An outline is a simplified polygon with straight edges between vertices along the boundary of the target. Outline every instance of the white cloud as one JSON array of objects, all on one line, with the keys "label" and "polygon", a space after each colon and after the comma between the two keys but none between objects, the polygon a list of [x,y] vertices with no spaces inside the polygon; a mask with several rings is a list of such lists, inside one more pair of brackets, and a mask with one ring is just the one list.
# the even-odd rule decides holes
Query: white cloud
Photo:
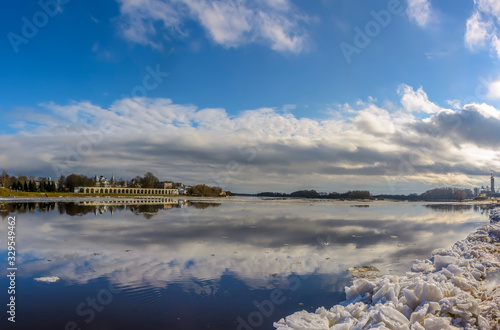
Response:
[{"label": "white cloud", "polygon": [[493,51],[495,52],[497,57],[500,58],[500,41],[497,35],[493,35],[491,42],[491,46]]},{"label": "white cloud", "polygon": [[431,20],[432,13],[432,9],[430,4],[428,0],[408,0],[407,15],[421,27],[427,27]]},{"label": "white cloud", "polygon": [[[448,182],[450,173],[464,183],[471,182],[487,168],[500,168],[500,152],[496,147],[500,142],[500,111],[488,105],[467,105],[460,110],[445,109],[430,101],[422,87],[416,89],[407,85],[401,85],[398,90],[400,97],[400,106],[380,107],[372,101],[342,105],[343,116],[333,116],[323,119],[298,118],[287,112],[282,113],[270,108],[247,110],[231,116],[223,109],[199,109],[195,106],[176,104],[169,99],[134,98],[118,100],[106,109],[87,102],[76,102],[66,105],[50,103],[42,105],[44,115],[35,113],[28,122],[14,118],[18,134],[1,136],[0,154],[10,158],[8,171],[57,176],[64,171],[94,175],[96,170],[129,178],[149,170],[176,181],[215,184],[237,191],[287,190],[303,184],[300,188],[324,187],[323,190],[343,190],[346,185],[353,188],[377,187],[387,193],[386,177],[395,177],[417,183],[435,183]],[[477,157],[486,153],[490,156],[487,162]],[[411,171],[403,171],[409,162]]]},{"label": "white cloud", "polygon": [[174,5],[160,0],[117,0],[120,6],[121,21],[120,30],[125,38],[133,42],[143,45],[148,45],[155,49],[162,49],[162,42],[155,42],[153,37],[158,33],[153,23],[159,22],[171,33],[179,33],[182,19]]},{"label": "white cloud", "polygon": [[414,91],[413,87],[404,84],[398,87],[398,92],[401,97],[401,103],[406,111],[411,112],[422,112],[431,114],[437,112],[442,109],[437,105],[429,100],[427,95],[421,86],[417,91]]},{"label": "white cloud", "polygon": [[474,110],[481,114],[485,119],[491,118],[500,119],[500,111],[493,107],[493,106],[486,104],[482,103],[484,104],[470,104],[465,106],[464,109],[470,110]]},{"label": "white cloud", "polygon": [[495,80],[497,81],[493,81],[489,82],[487,87],[488,89],[487,97],[490,99],[500,99],[500,80]]},{"label": "white cloud", "polygon": [[500,19],[500,3],[496,0],[476,0],[474,1],[478,8],[480,10],[483,12],[492,14],[494,16],[498,19]]},{"label": "white cloud", "polygon": [[267,45],[276,51],[298,53],[306,50],[308,39],[307,32],[300,24],[308,20],[306,16],[299,13],[288,0],[268,0],[256,1],[218,0],[214,1],[204,0],[176,0],[168,3],[162,0],[118,0],[120,6],[121,30],[125,38],[133,42],[159,49],[163,46],[161,36],[165,33],[170,37],[182,37],[190,32],[181,30],[186,20],[195,20],[202,26],[211,40],[224,47],[237,47],[245,44],[256,43]]},{"label": "white cloud", "polygon": [[478,47],[484,46],[491,37],[491,35],[493,28],[492,21],[484,21],[479,11],[475,11],[471,17],[467,20],[466,27],[465,41],[466,45],[469,49],[474,49]]},{"label": "white cloud", "polygon": [[498,25],[500,21],[500,2],[493,0],[474,0],[474,10],[471,16],[467,21],[466,26],[466,32],[464,37],[465,45],[472,50],[476,50],[488,46],[491,51],[493,56],[500,58],[500,44],[498,36]]},{"label": "white cloud", "polygon": [[353,122],[358,128],[364,132],[370,133],[375,135],[382,134],[393,134],[396,130],[389,112],[385,109],[381,109],[371,104],[367,109],[362,110],[358,112],[356,117]]},{"label": "white cloud", "polygon": [[454,109],[460,109],[461,107],[461,101],[456,99],[454,100],[447,100],[446,102]]},{"label": "white cloud", "polygon": [[211,2],[200,0],[185,0],[185,2],[190,9],[199,20],[201,24],[208,32],[214,41],[219,44],[229,47],[233,46],[237,46],[246,39],[246,35],[250,32],[252,28],[250,20],[253,13],[241,3],[233,2],[211,1]]},{"label": "white cloud", "polygon": [[283,17],[268,14],[264,12],[259,12],[258,27],[259,25],[260,34],[271,42],[271,49],[278,51],[292,51],[290,52],[298,53],[304,50],[306,46],[306,38],[300,33],[293,33],[293,23]]}]

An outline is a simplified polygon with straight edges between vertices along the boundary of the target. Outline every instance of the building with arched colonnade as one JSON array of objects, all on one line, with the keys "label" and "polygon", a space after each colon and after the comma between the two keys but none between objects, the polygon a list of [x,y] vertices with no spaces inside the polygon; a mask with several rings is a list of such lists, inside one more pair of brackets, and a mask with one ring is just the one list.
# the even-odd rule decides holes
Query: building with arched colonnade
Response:
[{"label": "building with arched colonnade", "polygon": [[95,194],[119,194],[142,195],[146,195],[150,196],[155,195],[178,195],[180,190],[176,189],[172,189],[152,188],[138,188],[126,187],[128,188],[120,187],[75,187],[74,193]]}]

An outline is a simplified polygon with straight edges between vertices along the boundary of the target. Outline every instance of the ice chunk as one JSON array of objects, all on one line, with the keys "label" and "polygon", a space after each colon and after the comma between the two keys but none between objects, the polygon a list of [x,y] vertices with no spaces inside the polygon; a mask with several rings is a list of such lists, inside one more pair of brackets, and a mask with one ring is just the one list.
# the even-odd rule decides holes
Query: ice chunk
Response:
[{"label": "ice chunk", "polygon": [[357,279],[353,281],[353,285],[350,287],[346,287],[346,297],[348,300],[351,299],[359,294],[369,293],[373,293],[373,290],[375,286],[373,283],[365,279]]},{"label": "ice chunk", "polygon": [[56,276],[47,276],[49,277],[44,277],[34,278],[35,281],[42,282],[52,283],[59,282],[60,280],[60,278]]},{"label": "ice chunk", "polygon": [[330,328],[328,320],[326,318],[322,318],[318,315],[309,313],[305,311],[301,311],[294,314],[286,317],[286,318],[274,323],[273,325],[276,329],[280,330],[299,329],[309,329],[326,330]]},{"label": "ice chunk", "polygon": [[404,298],[405,296],[408,305],[413,309],[414,309],[418,306],[423,302],[436,302],[442,299],[444,295],[441,289],[437,285],[429,283],[423,282],[418,282],[414,290],[406,289],[403,290]]},{"label": "ice chunk", "polygon": [[500,289],[487,289],[488,286],[481,285],[487,274],[500,268],[498,256],[500,241],[500,211],[494,210],[491,215],[491,224],[484,226],[463,240],[456,243],[450,248],[432,251],[433,258],[419,262],[412,266],[412,271],[401,277],[388,275],[370,280],[356,279],[351,286],[346,288],[347,301],[333,307],[328,311],[323,308],[317,309],[315,315],[304,311],[298,312],[274,324],[276,328],[281,330],[302,329],[350,329],[354,330],[373,329],[410,329],[414,330],[469,329],[498,329],[500,316]]},{"label": "ice chunk", "polygon": [[379,312],[375,315],[374,319],[379,322],[384,322],[389,328],[393,328],[397,326],[405,325],[409,325],[409,320],[403,314],[396,310],[396,309],[384,306],[380,308]]},{"label": "ice chunk", "polygon": [[446,269],[454,275],[460,275],[464,273],[466,271],[461,268],[453,264],[449,264]]},{"label": "ice chunk", "polygon": [[460,329],[450,325],[450,321],[445,318],[439,317],[435,317],[433,318],[426,318],[424,321],[424,325],[425,329],[430,330],[445,330]]},{"label": "ice chunk", "polygon": [[429,306],[430,305],[426,304],[422,306],[419,306],[411,315],[410,320],[410,324],[419,323],[424,319],[428,312],[428,308]]},{"label": "ice chunk", "polygon": [[455,265],[456,263],[457,265],[457,260],[455,257],[449,256],[435,255],[434,258],[434,265],[437,271],[447,267],[451,264]]},{"label": "ice chunk", "polygon": [[412,271],[417,272],[421,272],[426,273],[431,272],[435,270],[434,264],[427,260],[423,261],[419,261],[412,266],[411,269]]}]

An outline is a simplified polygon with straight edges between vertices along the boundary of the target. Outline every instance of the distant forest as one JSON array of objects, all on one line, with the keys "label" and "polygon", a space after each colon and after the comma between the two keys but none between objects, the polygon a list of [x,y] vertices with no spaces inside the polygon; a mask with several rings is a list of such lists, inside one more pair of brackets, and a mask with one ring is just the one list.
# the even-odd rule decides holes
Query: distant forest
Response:
[{"label": "distant forest", "polygon": [[329,193],[322,193],[315,190],[299,190],[301,191],[296,191],[289,194],[283,193],[267,192],[263,192],[256,194],[256,196],[265,197],[285,197],[308,198],[312,198],[335,199],[373,199],[373,197],[369,191],[349,191],[345,193],[339,193],[335,192]]},{"label": "distant forest", "polygon": [[349,191],[344,193],[331,192],[331,193],[318,192],[315,190],[301,190],[290,193],[291,194],[276,192],[262,192],[255,195],[261,197],[280,197],[287,198],[291,197],[302,198],[329,199],[388,199],[397,200],[420,201],[459,201],[467,199],[471,199],[475,197],[474,192],[470,189],[446,188],[437,188],[429,190],[421,194],[414,193],[406,195],[391,195],[389,194],[373,195],[368,191],[362,190]]},{"label": "distant forest", "polygon": [[472,199],[476,196],[471,189],[463,189],[455,188],[446,187],[442,188],[437,188],[429,190],[421,194],[417,194],[415,193],[407,195],[380,195],[374,196],[377,198],[391,199],[396,200],[421,201],[459,201],[467,199]]}]

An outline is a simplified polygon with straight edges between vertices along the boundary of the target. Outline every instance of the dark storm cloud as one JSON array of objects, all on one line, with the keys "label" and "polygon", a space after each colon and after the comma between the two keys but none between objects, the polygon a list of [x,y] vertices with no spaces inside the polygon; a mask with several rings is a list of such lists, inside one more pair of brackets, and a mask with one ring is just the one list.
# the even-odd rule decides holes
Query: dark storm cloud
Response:
[{"label": "dark storm cloud", "polygon": [[450,139],[453,144],[458,145],[465,143],[472,143],[481,148],[487,147],[490,148],[497,148],[500,144],[500,117],[494,117],[484,113],[481,108],[486,105],[468,105],[462,110],[455,112],[441,112],[440,114],[432,116],[428,121],[420,121],[410,126],[418,132],[433,137],[445,137]]}]

